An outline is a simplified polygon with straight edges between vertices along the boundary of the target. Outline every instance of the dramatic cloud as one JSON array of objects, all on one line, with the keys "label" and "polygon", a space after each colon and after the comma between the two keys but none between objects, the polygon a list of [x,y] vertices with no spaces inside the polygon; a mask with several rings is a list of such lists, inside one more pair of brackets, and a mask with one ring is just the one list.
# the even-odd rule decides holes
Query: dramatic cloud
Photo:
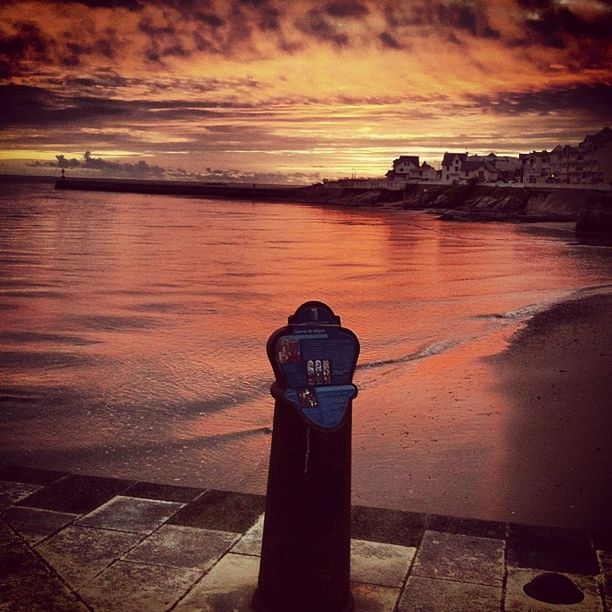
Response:
[{"label": "dramatic cloud", "polygon": [[566,112],[582,113],[603,124],[612,121],[612,88],[606,85],[583,85],[567,88],[556,88],[534,92],[510,92],[493,96],[489,95],[468,96],[468,99],[473,100],[479,107],[487,112],[516,115],[524,114],[555,115]]},{"label": "dramatic cloud", "polygon": [[578,140],[612,122],[610,93],[612,82],[612,7],[602,0],[506,0],[494,3],[481,0],[309,0],[291,3],[279,0],[27,0],[2,3],[3,19],[0,28],[0,160],[55,160],[55,154],[80,161],[79,170],[88,169],[75,151],[96,150],[101,161],[126,164],[119,156],[143,157],[149,167],[185,167],[187,172],[199,172],[202,167],[237,168],[239,173],[312,172],[381,174],[398,153],[417,154],[434,162],[450,146],[476,151],[514,152]]}]

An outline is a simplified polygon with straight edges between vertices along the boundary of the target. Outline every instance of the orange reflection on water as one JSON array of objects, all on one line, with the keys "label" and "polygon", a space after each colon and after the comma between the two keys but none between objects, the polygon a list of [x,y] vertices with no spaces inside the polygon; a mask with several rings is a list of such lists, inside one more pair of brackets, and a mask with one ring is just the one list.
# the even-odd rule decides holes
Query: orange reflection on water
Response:
[{"label": "orange reflection on water", "polygon": [[[0,274],[7,281],[0,302],[10,308],[3,311],[3,390],[13,398],[3,411],[1,459],[141,479],[264,492],[273,402],[267,391],[273,375],[265,354],[266,340],[304,300],[316,299],[328,302],[360,339],[362,350],[355,379],[361,391],[354,403],[354,498],[358,503],[500,519],[499,491],[506,486],[503,471],[509,450],[505,441],[514,406],[494,389],[497,372],[481,358],[503,349],[512,333],[531,311],[579,287],[609,281],[608,261],[558,239],[525,234],[506,224],[445,223],[425,214],[333,209],[305,205],[229,202],[152,196],[42,192],[37,199],[25,194],[2,206],[29,207],[28,217],[6,215],[8,240]],[[19,441],[30,437],[30,452]]]}]

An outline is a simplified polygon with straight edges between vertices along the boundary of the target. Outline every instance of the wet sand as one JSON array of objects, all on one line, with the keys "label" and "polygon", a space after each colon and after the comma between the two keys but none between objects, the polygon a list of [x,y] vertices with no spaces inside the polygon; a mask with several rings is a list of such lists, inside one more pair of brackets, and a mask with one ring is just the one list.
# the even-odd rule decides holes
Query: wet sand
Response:
[{"label": "wet sand", "polygon": [[517,519],[535,522],[605,530],[612,528],[612,295],[598,295],[555,305],[552,309],[535,316],[528,325],[514,336],[507,351],[491,359],[501,376],[499,389],[513,408],[509,413],[505,439],[507,460],[504,467],[509,485],[502,501]]}]

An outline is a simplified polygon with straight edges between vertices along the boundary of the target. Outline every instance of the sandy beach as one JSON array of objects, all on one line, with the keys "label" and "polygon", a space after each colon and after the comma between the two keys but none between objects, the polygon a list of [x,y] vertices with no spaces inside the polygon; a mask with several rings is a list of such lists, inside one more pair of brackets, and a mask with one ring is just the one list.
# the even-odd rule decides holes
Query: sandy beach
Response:
[{"label": "sandy beach", "polygon": [[[506,440],[508,456],[521,457],[520,463],[507,461],[507,478],[514,483],[515,491],[506,497],[505,503],[516,508],[517,521],[524,515],[536,516],[544,498],[547,502],[549,517],[543,516],[540,521],[570,524],[601,530],[610,530],[612,490],[610,486],[612,471],[612,320],[612,295],[607,294],[563,302],[537,315],[513,337],[509,349],[491,359],[499,371],[501,391],[514,406]],[[521,483],[517,493],[516,483]]]}]

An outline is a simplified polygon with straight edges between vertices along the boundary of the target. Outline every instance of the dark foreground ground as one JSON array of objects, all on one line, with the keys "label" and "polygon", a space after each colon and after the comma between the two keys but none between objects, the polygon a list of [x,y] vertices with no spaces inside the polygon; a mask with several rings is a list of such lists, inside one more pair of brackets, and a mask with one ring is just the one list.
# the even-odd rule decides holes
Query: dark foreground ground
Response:
[{"label": "dark foreground ground", "polygon": [[[248,610],[258,577],[264,498],[260,496],[77,475],[38,469],[9,466],[0,469],[0,609],[32,611],[79,610]],[[467,612],[572,610],[609,612],[612,601],[612,535],[546,528],[353,506],[351,579],[356,611],[463,611]]]}]

